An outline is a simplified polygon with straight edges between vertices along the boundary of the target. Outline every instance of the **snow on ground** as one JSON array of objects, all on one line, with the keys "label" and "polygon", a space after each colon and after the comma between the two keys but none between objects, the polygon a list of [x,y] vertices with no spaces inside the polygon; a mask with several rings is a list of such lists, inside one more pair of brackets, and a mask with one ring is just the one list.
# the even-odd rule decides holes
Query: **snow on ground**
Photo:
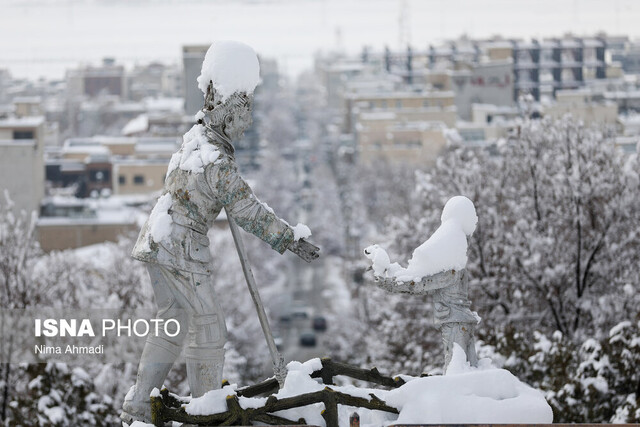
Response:
[{"label": "snow on ground", "polygon": [[[404,377],[406,384],[394,390],[371,389],[352,386],[330,386],[333,390],[359,397],[370,398],[370,392],[401,411],[399,416],[361,408],[339,407],[339,421],[341,426],[347,426],[349,415],[356,410],[359,414],[362,426],[378,426],[396,423],[408,424],[453,423],[551,423],[553,418],[552,410],[540,392],[521,382],[509,371],[494,367],[489,359],[480,360],[477,367],[470,366],[462,349],[456,344],[451,362],[445,374],[420,378]],[[314,371],[321,369],[320,359],[312,359],[304,363],[292,362],[287,365],[288,373],[283,387],[275,396],[281,399],[324,389],[325,385],[310,376]],[[224,412],[226,405],[225,400],[228,395],[235,395],[236,385],[213,391],[193,400],[185,407],[189,414],[208,414]],[[325,426],[321,413],[325,406],[321,403],[276,413],[281,416],[294,420],[304,417],[307,423]],[[266,398],[239,398],[240,403],[243,408],[254,408],[264,405]]]},{"label": "snow on ground", "polygon": [[365,254],[372,262],[372,267],[376,276],[385,277],[392,277],[401,282],[418,281],[427,276],[451,269],[459,270],[466,267],[467,259],[467,236],[471,235],[475,229],[478,220],[473,202],[464,196],[457,196],[452,198],[446,203],[441,216],[441,225],[427,241],[414,250],[412,257],[408,262],[408,268],[403,268],[397,263],[391,263],[388,255],[385,250],[378,245],[372,245],[365,249]]},{"label": "snow on ground", "polygon": [[240,42],[221,40],[213,43],[209,49],[203,62],[201,73],[197,80],[199,87],[205,95],[209,82],[212,81],[214,89],[222,96],[222,103],[235,92],[245,92],[251,95],[260,81],[259,73],[260,69],[256,53],[250,46]]}]

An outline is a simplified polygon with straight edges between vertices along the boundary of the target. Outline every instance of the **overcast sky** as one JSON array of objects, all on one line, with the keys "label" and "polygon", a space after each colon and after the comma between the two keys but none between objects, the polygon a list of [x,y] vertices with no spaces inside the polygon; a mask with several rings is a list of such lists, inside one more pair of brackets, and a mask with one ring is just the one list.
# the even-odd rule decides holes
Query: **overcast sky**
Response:
[{"label": "overcast sky", "polygon": [[637,38],[640,34],[640,1],[634,0],[306,0],[73,0],[0,0],[0,67],[7,68],[17,77],[62,77],[66,68],[82,63],[98,63],[104,56],[111,56],[128,65],[156,60],[167,62],[180,62],[180,46],[191,43],[206,44],[215,39],[237,39],[252,45],[258,53],[278,59],[282,70],[294,74],[311,65],[314,52],[341,47],[349,52],[359,52],[364,44],[380,50],[386,45],[397,47],[399,42],[402,3],[406,4],[408,30],[404,34],[409,37],[413,45],[420,47],[466,33],[472,37],[484,37],[499,34],[505,37],[533,37],[560,36],[569,31],[581,35],[603,31]]}]

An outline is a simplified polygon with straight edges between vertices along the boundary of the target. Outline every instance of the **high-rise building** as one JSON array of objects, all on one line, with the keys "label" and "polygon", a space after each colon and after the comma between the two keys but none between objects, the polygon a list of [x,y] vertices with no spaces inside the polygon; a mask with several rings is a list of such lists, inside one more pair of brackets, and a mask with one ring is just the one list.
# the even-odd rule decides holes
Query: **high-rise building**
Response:
[{"label": "high-rise building", "polygon": [[9,118],[0,120],[0,203],[5,203],[3,192],[7,191],[17,210],[35,211],[39,213],[40,203],[44,195],[44,169],[43,151],[44,117],[24,117],[20,118]]},{"label": "high-rise building", "polygon": [[209,47],[208,45],[191,45],[183,47],[184,86],[185,106],[185,114],[194,115],[202,108],[203,102],[203,95],[197,84],[197,78],[201,73],[202,65],[207,51]]}]

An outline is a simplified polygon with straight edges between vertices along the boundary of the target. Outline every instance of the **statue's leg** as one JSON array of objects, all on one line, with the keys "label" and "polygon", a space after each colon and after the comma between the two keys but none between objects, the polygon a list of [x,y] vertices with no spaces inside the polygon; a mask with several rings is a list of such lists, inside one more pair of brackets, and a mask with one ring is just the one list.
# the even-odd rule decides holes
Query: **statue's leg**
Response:
[{"label": "statue's leg", "polygon": [[445,323],[440,326],[445,352],[445,361],[444,366],[445,372],[452,358],[453,352],[453,347],[454,343],[458,344],[466,354],[466,358],[472,366],[477,366],[477,357],[475,349],[475,340],[474,335],[475,325],[468,323],[462,323],[452,322],[450,323]]},{"label": "statue's leg", "polygon": [[186,311],[181,308],[172,290],[174,284],[170,283],[177,277],[164,267],[156,265],[147,265],[158,308],[156,318],[163,319],[176,319],[181,325],[180,331],[177,335],[173,336],[177,331],[171,329],[174,323],[169,323],[166,333],[164,327],[159,328],[159,335],[151,334],[148,337],[140,359],[135,384],[128,393],[123,404],[122,419],[130,423],[135,420],[150,422],[150,392],[155,388],[160,389],[173,364],[181,352],[184,339],[187,333],[188,316]]},{"label": "statue's leg", "polygon": [[466,347],[463,347],[467,355],[467,360],[470,362],[471,366],[477,366],[478,360],[476,351],[475,346],[475,324],[461,324],[464,328],[464,330]]},{"label": "statue's leg", "polygon": [[224,348],[227,338],[227,331],[222,308],[215,292],[211,277],[193,273],[192,278],[196,298],[194,302],[195,314],[191,317],[189,325],[189,338],[185,353],[188,379],[192,396],[197,397],[201,396],[208,391],[221,388],[224,359]]}]

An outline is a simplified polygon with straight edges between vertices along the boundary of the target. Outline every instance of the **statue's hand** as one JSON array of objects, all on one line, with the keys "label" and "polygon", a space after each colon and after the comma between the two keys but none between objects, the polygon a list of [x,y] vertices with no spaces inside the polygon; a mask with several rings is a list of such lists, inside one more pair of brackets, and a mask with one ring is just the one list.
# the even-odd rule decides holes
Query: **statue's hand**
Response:
[{"label": "statue's hand", "polygon": [[319,257],[318,250],[319,252],[320,248],[311,243],[306,241],[303,239],[299,239],[298,241],[294,241],[289,247],[289,250],[297,255],[305,261],[310,262],[315,259]]}]

